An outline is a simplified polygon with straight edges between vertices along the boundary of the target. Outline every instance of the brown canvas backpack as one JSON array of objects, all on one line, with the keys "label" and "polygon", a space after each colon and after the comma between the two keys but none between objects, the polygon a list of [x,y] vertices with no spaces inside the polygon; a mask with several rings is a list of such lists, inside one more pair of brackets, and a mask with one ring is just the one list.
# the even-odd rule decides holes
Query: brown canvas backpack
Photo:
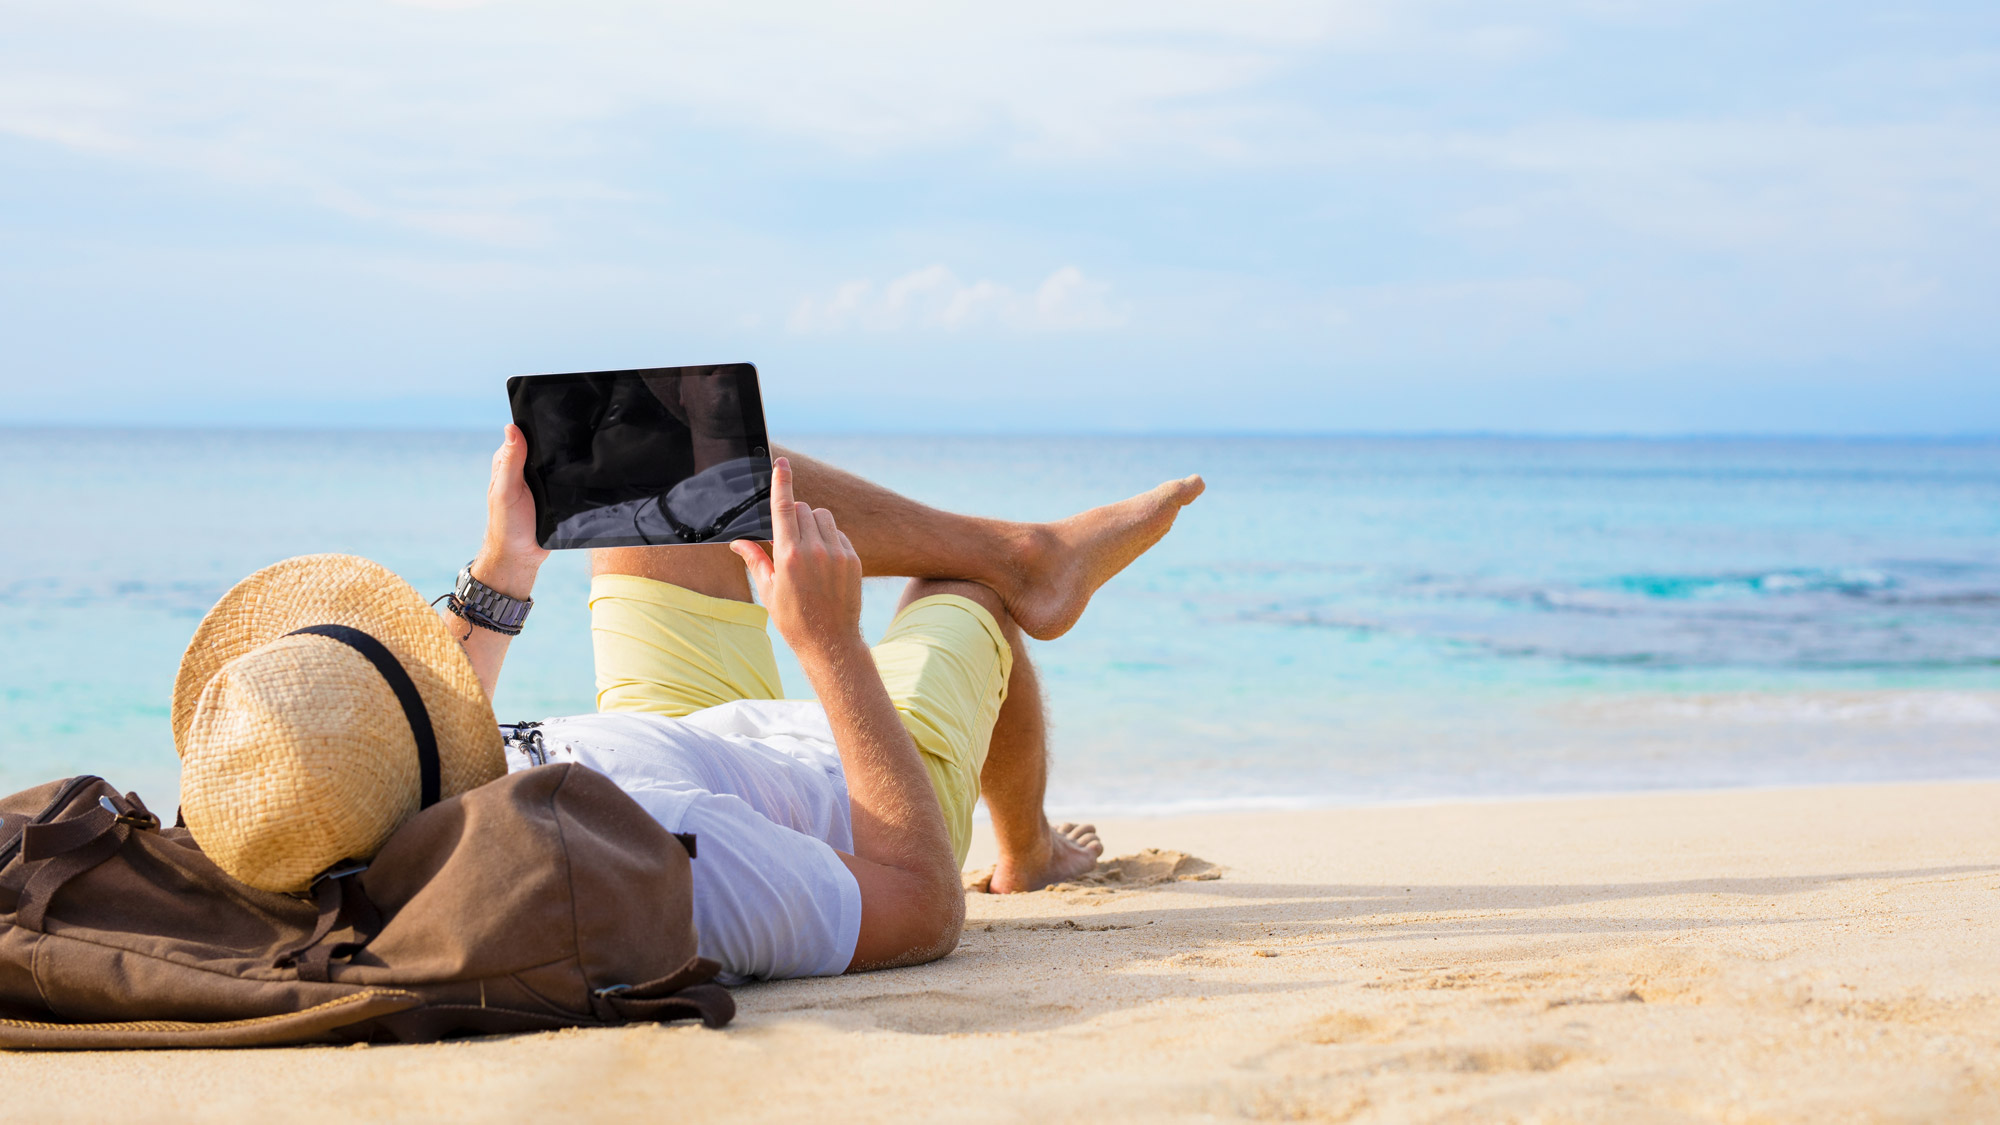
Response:
[{"label": "brown canvas backpack", "polygon": [[693,839],[671,835],[610,781],[587,768],[560,763],[516,773],[429,807],[400,827],[369,864],[336,866],[314,884],[311,899],[253,889],[218,870],[183,828],[163,828],[138,799],[93,776],[71,778],[0,799],[0,1048],[213,1047],[361,1041],[426,1041],[448,1036],[694,1018],[718,1028],[734,1015],[731,995],[710,981],[718,966],[697,957],[689,894]]}]

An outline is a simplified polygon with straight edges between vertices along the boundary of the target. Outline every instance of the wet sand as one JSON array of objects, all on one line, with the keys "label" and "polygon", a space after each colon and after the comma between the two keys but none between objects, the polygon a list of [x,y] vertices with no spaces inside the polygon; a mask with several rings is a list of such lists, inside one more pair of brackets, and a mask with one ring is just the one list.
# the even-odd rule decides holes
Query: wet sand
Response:
[{"label": "wet sand", "polygon": [[1221,877],[973,898],[964,943],[948,960],[918,969],[743,988],[731,1029],[638,1027],[422,1046],[0,1057],[8,1120],[69,1120],[129,1114],[171,1120],[863,1120],[1064,1120],[1873,1121],[2000,1120],[2000,781],[1590,798],[1494,804],[1187,817],[1101,824],[1113,853],[1175,848],[1219,865]]}]

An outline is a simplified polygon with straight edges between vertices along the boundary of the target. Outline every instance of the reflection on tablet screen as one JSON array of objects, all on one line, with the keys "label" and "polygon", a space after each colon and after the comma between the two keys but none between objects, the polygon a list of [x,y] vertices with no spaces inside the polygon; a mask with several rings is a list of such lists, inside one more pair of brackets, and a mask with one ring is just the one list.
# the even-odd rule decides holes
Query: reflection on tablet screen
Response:
[{"label": "reflection on tablet screen", "polygon": [[527,482],[537,502],[538,538],[545,549],[692,544],[770,538],[769,500],[771,461],[755,370],[750,364],[516,377],[508,382],[513,415],[528,440]]}]

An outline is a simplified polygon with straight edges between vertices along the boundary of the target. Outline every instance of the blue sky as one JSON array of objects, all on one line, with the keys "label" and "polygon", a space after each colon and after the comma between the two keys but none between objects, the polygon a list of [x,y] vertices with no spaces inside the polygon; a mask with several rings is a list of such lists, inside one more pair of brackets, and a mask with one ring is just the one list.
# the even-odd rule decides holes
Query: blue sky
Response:
[{"label": "blue sky", "polygon": [[1574,0],[1570,2],[825,4],[522,2],[0,0],[0,422],[457,425],[498,422],[507,374],[752,359],[763,369],[773,425],[782,430],[1212,430],[1937,433],[2000,431],[2000,5]]}]

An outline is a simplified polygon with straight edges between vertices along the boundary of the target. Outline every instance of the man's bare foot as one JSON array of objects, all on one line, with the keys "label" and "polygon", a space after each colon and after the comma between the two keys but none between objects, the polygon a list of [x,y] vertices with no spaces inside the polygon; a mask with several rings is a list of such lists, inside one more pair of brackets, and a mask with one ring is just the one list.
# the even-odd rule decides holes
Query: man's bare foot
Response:
[{"label": "man's bare foot", "polygon": [[989,892],[999,894],[1033,891],[1080,876],[1092,870],[1104,849],[1093,825],[1064,824],[1048,829],[1046,851],[1042,854],[1027,856],[1002,856],[994,867],[988,887]]},{"label": "man's bare foot", "polygon": [[1124,501],[1095,508],[1057,522],[1030,526],[1024,533],[1011,588],[997,590],[1012,617],[1027,635],[1039,640],[1051,640],[1067,632],[1080,617],[1096,590],[1165,536],[1181,509],[1203,493],[1206,484],[1199,475],[1165,483]]}]

